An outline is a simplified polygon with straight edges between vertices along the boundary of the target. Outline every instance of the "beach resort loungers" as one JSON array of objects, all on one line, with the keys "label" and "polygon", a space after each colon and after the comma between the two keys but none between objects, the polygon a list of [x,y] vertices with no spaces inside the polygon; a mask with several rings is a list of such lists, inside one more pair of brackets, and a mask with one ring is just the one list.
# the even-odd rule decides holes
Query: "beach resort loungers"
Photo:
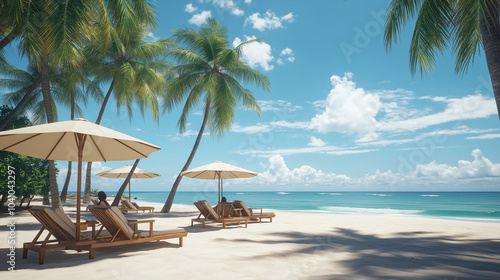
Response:
[{"label": "beach resort loungers", "polygon": [[136,212],[143,211],[143,212],[147,211],[152,212],[154,211],[154,207],[141,207],[134,202],[131,202],[125,199],[123,199],[121,200],[122,206],[120,209],[123,211],[130,212]]},{"label": "beach resort loungers", "polygon": [[[261,222],[263,218],[269,218],[271,223],[273,218],[276,216],[274,212],[262,212],[262,208],[248,208],[244,202],[242,201],[234,200],[233,204],[236,209],[241,209],[242,216],[247,217],[248,217],[252,220],[259,220],[259,222]],[[259,211],[254,211],[256,210],[261,210]]]},{"label": "beach resort loungers", "polygon": [[[158,231],[153,231],[153,224],[154,220],[140,220],[128,221],[118,207],[100,206],[90,206],[89,209],[103,226],[96,232],[97,221],[85,222],[80,223],[86,228],[90,224],[93,230],[86,232],[80,232],[80,238],[77,237],[77,227],[62,210],[61,208],[47,207],[34,207],[28,211],[42,224],[42,228],[35,237],[32,242],[23,243],[23,258],[27,258],[28,249],[39,253],[39,263],[43,264],[46,250],[54,248],[76,249],[78,251],[89,250],[89,260],[94,258],[94,248],[115,246],[154,241],[158,241],[173,238],[179,238],[179,246],[182,247],[183,243],[183,238],[188,234],[182,229],[174,229]],[[138,230],[138,224],[149,223],[149,230],[145,231]],[[40,241],[39,240],[44,230],[48,231],[47,237]],[[52,237],[56,239],[49,239]]]},{"label": "beach resort loungers", "polygon": [[[194,222],[200,222],[203,224],[203,228],[205,227],[205,223],[209,222],[222,223],[224,229],[227,223],[236,223],[240,224],[241,222],[245,222],[245,226],[246,228],[250,219],[249,217],[228,217],[226,218],[219,216],[209,203],[205,200],[201,200],[203,201],[193,202],[200,212],[199,216],[195,219],[191,219],[191,226],[193,227]],[[204,218],[200,217],[203,216]]]},{"label": "beach resort loungers", "polygon": [[[63,212],[61,208],[53,207],[49,207],[35,206],[28,210],[42,225],[42,227],[31,243],[29,242],[23,244],[23,258],[27,258],[28,250],[31,250],[39,253],[39,264],[43,264],[44,262],[45,251],[49,249],[64,247],[67,249],[75,248],[79,251],[88,248],[89,243],[98,242],[95,232],[96,221],[86,222],[82,222],[81,227],[86,227],[91,224],[92,230],[91,232],[80,232],[80,240],[77,240],[77,233],[76,224],[71,221],[67,215]],[[45,229],[48,233],[46,237],[43,241],[38,241]],[[104,237],[108,233],[101,232]],[[50,239],[52,237],[55,239]]]},{"label": "beach resort loungers", "polygon": [[[110,241],[106,243],[100,243],[94,246],[95,248],[130,244],[164,240],[164,239],[179,238],[179,247],[183,247],[183,237],[188,236],[184,229],[173,229],[153,231],[153,224],[155,220],[127,220],[119,208],[114,206],[92,206],[88,208],[92,214],[103,224],[97,235],[102,229],[102,227],[106,228],[109,233],[112,237]],[[149,230],[138,230],[138,225],[144,223],[149,223]],[[93,248],[91,248],[90,255],[93,259]]]}]

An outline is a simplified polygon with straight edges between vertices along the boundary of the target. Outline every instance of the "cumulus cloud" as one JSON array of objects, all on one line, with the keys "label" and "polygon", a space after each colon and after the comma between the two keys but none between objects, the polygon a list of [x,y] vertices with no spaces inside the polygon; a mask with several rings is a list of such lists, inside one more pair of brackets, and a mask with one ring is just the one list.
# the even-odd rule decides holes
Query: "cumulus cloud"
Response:
[{"label": "cumulus cloud", "polygon": [[[280,57],[284,57],[283,58],[292,63],[293,63],[295,59],[293,50],[289,48],[284,48],[280,53]],[[284,61],[280,58],[277,61],[277,63],[281,65],[284,64]]]},{"label": "cumulus cloud", "polygon": [[351,79],[353,73],[346,73],[344,77],[333,75],[330,80],[333,87],[326,99],[325,106],[320,114],[318,114],[311,120],[310,127],[322,133],[335,132],[367,134],[373,134],[377,122],[375,118],[382,104],[379,97],[376,95],[365,92],[363,88],[357,88],[355,83]]},{"label": "cumulus cloud", "polygon": [[342,184],[351,179],[345,175],[338,175],[331,173],[326,173],[320,170],[317,170],[308,165],[303,165],[298,168],[290,169],[286,164],[282,156],[276,155],[269,158],[269,169],[259,174],[258,179],[261,183],[272,185],[289,185],[291,184],[296,185],[300,184],[305,185],[321,185],[328,181],[328,185],[337,184]]},{"label": "cumulus cloud", "polygon": [[193,6],[192,3],[190,3],[186,5],[185,11],[189,13],[192,13],[196,11],[197,9],[198,11],[198,8]]},{"label": "cumulus cloud", "polygon": [[238,16],[242,16],[244,15],[244,11],[238,8],[233,8],[231,11],[231,13]]},{"label": "cumulus cloud", "polygon": [[251,4],[252,2],[252,0],[245,0],[244,2],[247,4]]},{"label": "cumulus cloud", "polygon": [[252,24],[252,27],[260,31],[264,31],[266,29],[272,29],[283,28],[283,22],[287,22],[290,23],[294,21],[294,16],[291,12],[286,15],[279,17],[273,12],[269,10],[265,14],[255,13],[246,18],[245,25],[248,23]]},{"label": "cumulus cloud", "polygon": [[369,186],[380,185],[384,186],[397,185],[404,188],[409,185],[433,185],[440,183],[451,185],[470,185],[471,182],[489,184],[496,187],[500,176],[500,163],[492,163],[488,158],[484,157],[479,149],[472,150],[473,161],[462,160],[458,161],[457,165],[452,166],[434,161],[426,164],[417,165],[414,170],[407,174],[398,173],[391,170],[383,171],[377,170],[359,177],[351,177],[345,174],[337,174],[333,172],[325,172],[308,165],[303,165],[296,168],[289,168],[282,155],[277,154],[269,157],[267,167],[265,171],[259,173],[259,175],[251,180],[252,184],[267,185],[277,185],[300,186],[308,185],[321,186]]},{"label": "cumulus cloud", "polygon": [[[241,57],[243,61],[247,62],[250,67],[260,66],[262,68],[266,71],[270,71],[270,70],[274,69],[274,65],[269,64],[274,58],[271,54],[271,46],[264,42],[253,42],[243,47]],[[238,36],[233,42],[233,47],[237,46],[243,42]],[[256,39],[255,35],[250,37],[245,35],[245,41]]]},{"label": "cumulus cloud", "polygon": [[201,13],[195,14],[188,20],[189,23],[194,24],[198,26],[200,26],[206,22],[208,18],[212,17],[211,11],[202,11]]},{"label": "cumulus cloud", "polygon": [[288,55],[291,56],[289,55],[294,55],[293,50],[289,48],[286,48],[282,50],[280,54],[282,56]]},{"label": "cumulus cloud", "polygon": [[472,150],[472,155],[474,159],[472,162],[464,160],[458,161],[458,166],[449,166],[445,164],[440,164],[435,161],[425,165],[416,165],[415,175],[419,177],[445,179],[472,179],[488,177],[500,177],[500,164],[494,164],[488,159],[484,157],[479,149]]},{"label": "cumulus cloud", "polygon": [[326,145],[326,142],[325,142],[319,138],[317,138],[313,136],[310,137],[310,143],[309,141],[308,146],[317,147],[322,147]]},{"label": "cumulus cloud", "polygon": [[212,0],[212,1],[214,5],[218,5],[221,8],[232,8],[236,6],[232,0]]}]

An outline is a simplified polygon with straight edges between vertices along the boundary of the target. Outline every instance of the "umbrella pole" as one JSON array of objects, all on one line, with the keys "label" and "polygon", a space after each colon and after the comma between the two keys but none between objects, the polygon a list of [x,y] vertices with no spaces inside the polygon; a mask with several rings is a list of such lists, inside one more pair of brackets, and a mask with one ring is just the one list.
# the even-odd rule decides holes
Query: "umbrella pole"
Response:
[{"label": "umbrella pole", "polygon": [[131,200],[131,192],[130,183],[130,179],[129,181],[129,203]]},{"label": "umbrella pole", "polygon": [[81,186],[82,166],[82,151],[79,151],[78,162],[78,171],[77,190],[77,202],[76,209],[77,207],[76,225],[77,229],[76,234],[76,240],[80,240],[80,217],[81,197]]}]

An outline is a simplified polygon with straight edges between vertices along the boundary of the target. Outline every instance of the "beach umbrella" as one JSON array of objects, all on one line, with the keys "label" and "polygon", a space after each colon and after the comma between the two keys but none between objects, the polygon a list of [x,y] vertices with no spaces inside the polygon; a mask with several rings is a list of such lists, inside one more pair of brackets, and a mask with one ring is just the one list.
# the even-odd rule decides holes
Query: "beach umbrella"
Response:
[{"label": "beach umbrella", "polygon": [[[131,164],[125,166],[109,170],[95,174],[99,176],[107,178],[127,178],[132,168]],[[138,179],[146,179],[161,176],[160,174],[157,174],[147,170],[139,168],[136,167],[136,168],[131,178]],[[129,183],[129,202],[131,199],[130,180]]]},{"label": "beach umbrella", "polygon": [[77,200],[77,239],[79,239],[80,218],[82,162],[109,161],[116,161],[138,159],[148,157],[151,153],[161,149],[159,147],[127,135],[96,124],[83,119],[74,119],[70,121],[57,122],[4,131],[0,132],[0,150],[8,151],[28,156],[50,160],[74,161],[78,161]]},{"label": "beach umbrella", "polygon": [[206,179],[213,180],[218,179],[218,203],[220,203],[221,197],[221,179],[250,178],[258,175],[257,173],[229,164],[220,161],[216,161],[216,162],[181,172],[181,176],[186,176],[191,178]]}]

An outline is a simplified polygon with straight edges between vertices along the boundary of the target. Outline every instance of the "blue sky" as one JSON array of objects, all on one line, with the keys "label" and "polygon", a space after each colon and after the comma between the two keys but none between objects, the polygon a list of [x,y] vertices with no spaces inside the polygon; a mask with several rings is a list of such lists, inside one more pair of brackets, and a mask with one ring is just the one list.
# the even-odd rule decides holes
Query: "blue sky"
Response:
[{"label": "blue sky", "polygon": [[[219,139],[205,135],[191,167],[195,167],[219,160],[260,173],[257,177],[245,180],[227,180],[225,190],[270,191],[278,190],[325,191],[360,191],[367,190],[390,191],[500,191],[500,126],[484,54],[480,54],[465,76],[455,76],[452,52],[446,51],[440,55],[433,75],[411,75],[409,67],[409,47],[413,24],[408,25],[390,52],[385,51],[383,40],[383,23],[388,1],[326,1],[201,0],[185,1],[159,1],[156,5],[159,22],[158,27],[150,36],[152,40],[171,37],[175,28],[197,28],[211,15],[229,28],[230,43],[235,44],[253,37],[262,38],[265,42],[250,44],[243,52],[242,59],[269,77],[272,82],[272,94],[250,87],[259,101],[264,113],[261,118],[254,112],[239,107],[232,130]],[[162,150],[141,161],[139,167],[161,174],[160,178],[132,181],[135,190],[168,191],[190,152],[202,120],[201,107],[190,116],[187,134],[179,135],[176,126],[180,110],[164,114],[157,126],[147,112],[143,119],[138,112],[130,122],[125,110],[118,116],[115,104],[110,102],[101,124],[160,146]],[[184,178],[178,191],[210,190],[216,182]],[[114,192],[121,184],[121,180],[93,177],[93,188]],[[130,161],[94,163],[93,173],[134,163]],[[100,105],[90,102],[82,117],[95,122]],[[10,46],[7,56],[10,62],[20,64],[14,46]],[[59,183],[62,187],[67,164],[61,161],[57,166],[61,171]],[[69,119],[68,110],[61,108],[59,112],[60,120]],[[76,190],[76,180],[72,180],[71,189]]]}]

